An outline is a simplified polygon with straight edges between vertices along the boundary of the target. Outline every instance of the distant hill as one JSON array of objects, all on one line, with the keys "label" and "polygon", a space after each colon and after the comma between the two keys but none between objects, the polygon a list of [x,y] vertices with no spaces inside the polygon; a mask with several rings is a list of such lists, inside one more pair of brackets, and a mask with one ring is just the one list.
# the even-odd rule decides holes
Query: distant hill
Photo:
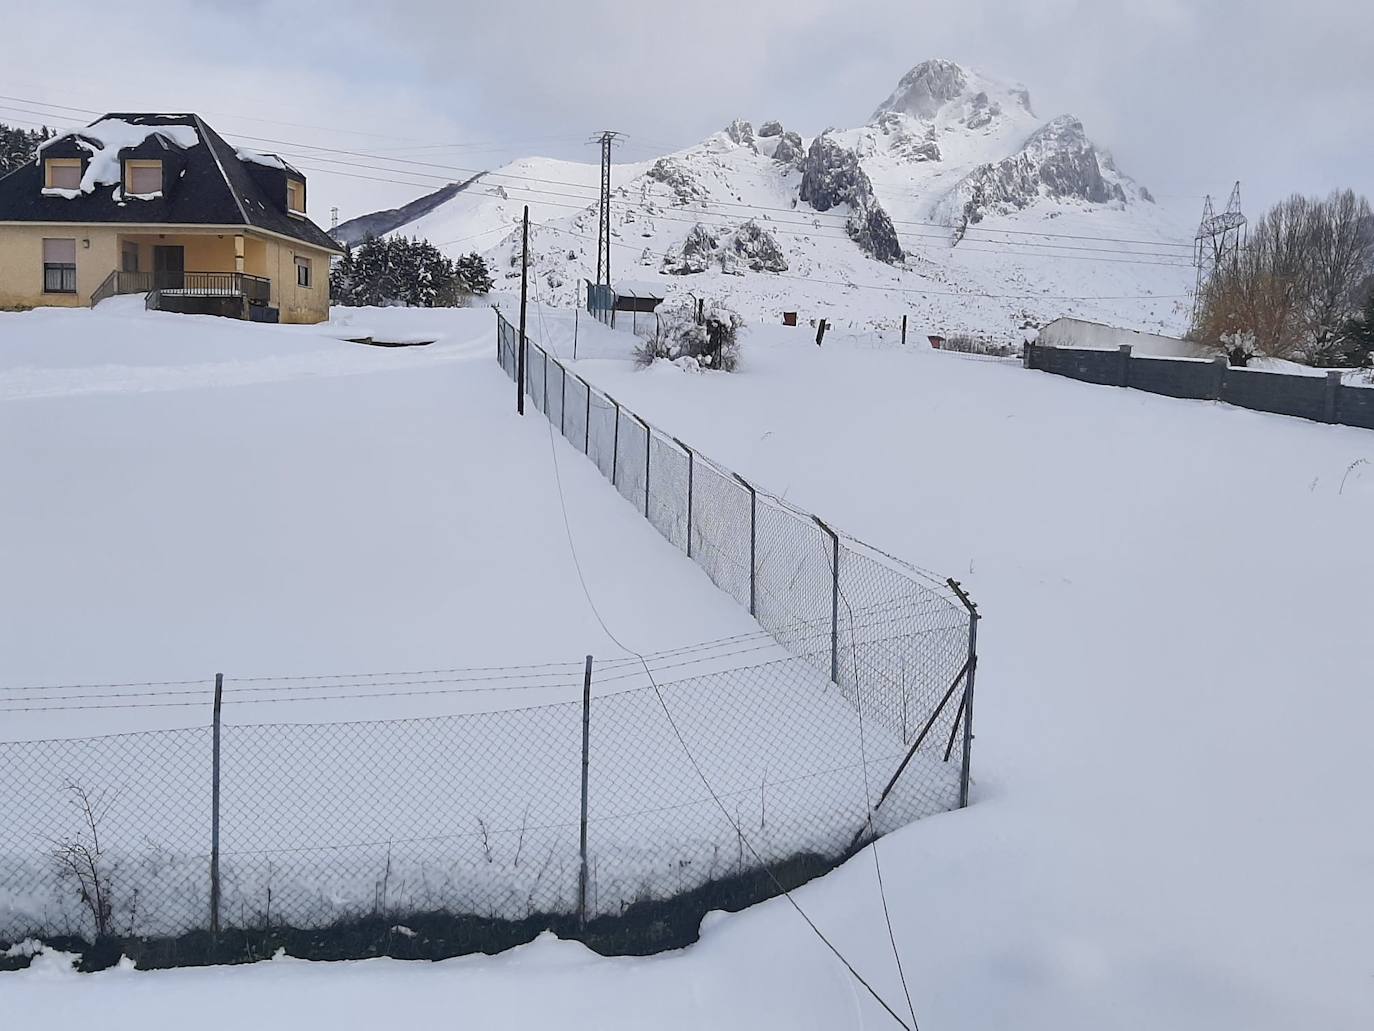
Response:
[{"label": "distant hill", "polygon": [[349,245],[358,244],[369,236],[382,236],[425,215],[448,201],[484,176],[487,172],[481,172],[464,181],[450,183],[428,194],[397,208],[373,212],[345,221],[332,230],[330,234],[338,243]]}]

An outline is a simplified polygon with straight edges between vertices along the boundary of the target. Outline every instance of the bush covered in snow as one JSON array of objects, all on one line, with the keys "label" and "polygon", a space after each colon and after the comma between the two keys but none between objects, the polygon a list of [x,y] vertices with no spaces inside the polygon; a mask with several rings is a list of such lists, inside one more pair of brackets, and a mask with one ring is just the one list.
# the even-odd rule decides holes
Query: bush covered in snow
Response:
[{"label": "bush covered in snow", "polygon": [[347,248],[343,257],[331,269],[330,286],[332,303],[344,306],[452,307],[465,305],[471,295],[487,293],[493,285],[484,259],[474,253],[455,260],[447,258],[429,241],[417,239],[368,237],[357,249]]},{"label": "bush covered in snow", "polygon": [[660,359],[676,362],[685,360],[703,368],[732,372],[737,366],[739,355],[738,331],[745,324],[742,316],[719,301],[698,301],[687,295],[659,308],[656,333],[635,350],[637,364],[647,366]]}]

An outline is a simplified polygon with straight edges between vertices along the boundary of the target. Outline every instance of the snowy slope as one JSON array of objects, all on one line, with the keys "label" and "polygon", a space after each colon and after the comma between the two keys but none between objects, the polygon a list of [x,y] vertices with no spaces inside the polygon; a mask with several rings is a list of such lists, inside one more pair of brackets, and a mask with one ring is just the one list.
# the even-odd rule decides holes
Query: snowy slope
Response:
[{"label": "snowy slope", "polygon": [[[215,673],[317,673],[565,662],[610,648],[586,605],[569,555],[546,424],[513,416],[513,391],[492,358],[495,318],[491,310],[346,310],[322,327],[268,326],[144,311],[138,298],[106,302],[97,309],[0,314],[0,471],[8,503],[0,507],[0,711],[0,741],[205,724],[205,707],[70,709],[23,713],[24,685],[193,679],[207,684]],[[619,621],[629,620],[644,647],[656,649],[757,631],[758,627],[613,493],[586,462],[564,455],[562,474],[587,574]],[[232,723],[384,718],[456,712],[460,697],[443,696],[233,705]],[[436,339],[429,347],[372,349],[337,337],[368,334]],[[579,697],[577,684],[540,701]],[[652,591],[654,610],[639,602]]]},{"label": "snowy slope", "polygon": [[[1065,314],[1146,330],[1177,332],[1184,327],[1192,280],[1189,219],[1161,208],[1099,148],[1073,116],[1039,117],[1025,89],[940,60],[914,67],[864,125],[807,138],[779,123],[736,121],[701,143],[648,164],[614,166],[612,278],[660,279],[666,293],[725,297],[753,321],[774,322],[787,310],[845,325],[893,327],[905,313],[918,333],[974,332],[1017,343],[1033,327]],[[531,204],[531,251],[544,301],[574,306],[596,265],[596,165],[529,159],[490,173],[480,191],[463,195],[397,232],[423,235],[454,253],[476,247],[492,260],[498,276],[518,273],[520,242],[512,227],[524,202]]]}]

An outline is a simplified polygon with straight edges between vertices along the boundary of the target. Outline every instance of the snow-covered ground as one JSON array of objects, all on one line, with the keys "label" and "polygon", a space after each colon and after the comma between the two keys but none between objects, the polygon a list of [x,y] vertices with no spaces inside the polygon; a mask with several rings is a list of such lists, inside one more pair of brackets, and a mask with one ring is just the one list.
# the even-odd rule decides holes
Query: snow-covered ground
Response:
[{"label": "snow-covered ground", "polygon": [[[968,582],[983,611],[973,806],[901,829],[880,844],[895,934],[922,1028],[1367,1028],[1374,1020],[1373,824],[1362,816],[1374,763],[1365,738],[1374,713],[1368,590],[1374,582],[1374,433],[1068,381],[1001,362],[832,335],[819,350],[805,328],[749,330],[740,373],[692,375],[664,365],[637,373],[620,344],[581,322],[578,371],[668,431],[875,545]],[[22,679],[150,672],[138,642],[156,642],[162,670],[231,665],[247,640],[262,642],[252,669],[304,669],[327,653],[357,663],[406,663],[442,630],[460,655],[507,649],[500,603],[468,607],[423,585],[458,578],[446,529],[455,510],[497,541],[536,541],[539,562],[565,561],[566,542],[540,518],[549,497],[523,472],[544,440],[531,424],[485,443],[508,460],[491,473],[522,503],[488,513],[466,499],[453,447],[473,409],[495,426],[511,391],[494,363],[490,314],[423,313],[453,330],[445,345],[365,354],[385,375],[312,374],[306,382],[3,402],[4,483],[49,503],[6,506],[0,519],[6,582],[3,653]],[[0,985],[16,1024],[63,1015],[119,1028],[194,1020],[208,1027],[304,1020],[348,1028],[463,1014],[504,1026],[826,1028],[890,1023],[781,899],[709,923],[699,946],[647,960],[596,960],[578,945],[544,940],[502,956],[412,966],[383,961],[76,977],[51,956]],[[890,1001],[901,999],[868,852],[796,894],[803,908]],[[660,602],[719,613],[725,624],[693,633],[728,633],[736,616],[705,604],[712,588],[673,573],[674,553],[589,470],[581,477],[564,470],[578,509],[614,527],[615,549],[635,551],[633,574],[673,583]],[[574,584],[564,595],[523,600],[522,619],[573,629],[544,639],[559,660],[597,635]],[[608,614],[639,642],[677,622],[645,616],[630,596]],[[58,367],[108,360],[92,337]],[[0,339],[26,338],[36,319],[4,316]],[[210,361],[238,368],[227,328]],[[175,441],[155,433],[144,404],[182,432]],[[352,458],[316,470],[325,439]],[[78,588],[92,579],[128,587],[93,598]],[[310,518],[289,506],[303,495],[325,499]],[[143,504],[153,478],[180,484]],[[408,504],[418,475],[433,507]],[[316,341],[331,365],[353,352]],[[79,482],[59,472],[75,456],[84,462]],[[308,414],[290,400],[312,395]]]}]

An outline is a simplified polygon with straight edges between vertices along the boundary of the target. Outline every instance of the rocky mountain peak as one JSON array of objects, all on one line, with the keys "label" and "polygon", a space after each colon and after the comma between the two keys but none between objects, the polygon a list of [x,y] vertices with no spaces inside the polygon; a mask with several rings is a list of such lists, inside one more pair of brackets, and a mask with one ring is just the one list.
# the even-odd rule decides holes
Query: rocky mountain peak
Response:
[{"label": "rocky mountain peak", "polygon": [[993,81],[952,61],[941,59],[931,59],[918,64],[904,75],[892,93],[873,113],[870,122],[875,122],[885,115],[899,114],[928,122],[957,103],[959,110],[971,124],[969,128],[978,128],[989,123],[999,113],[1001,101],[1006,101],[1030,113],[1030,95],[1024,87]]}]

